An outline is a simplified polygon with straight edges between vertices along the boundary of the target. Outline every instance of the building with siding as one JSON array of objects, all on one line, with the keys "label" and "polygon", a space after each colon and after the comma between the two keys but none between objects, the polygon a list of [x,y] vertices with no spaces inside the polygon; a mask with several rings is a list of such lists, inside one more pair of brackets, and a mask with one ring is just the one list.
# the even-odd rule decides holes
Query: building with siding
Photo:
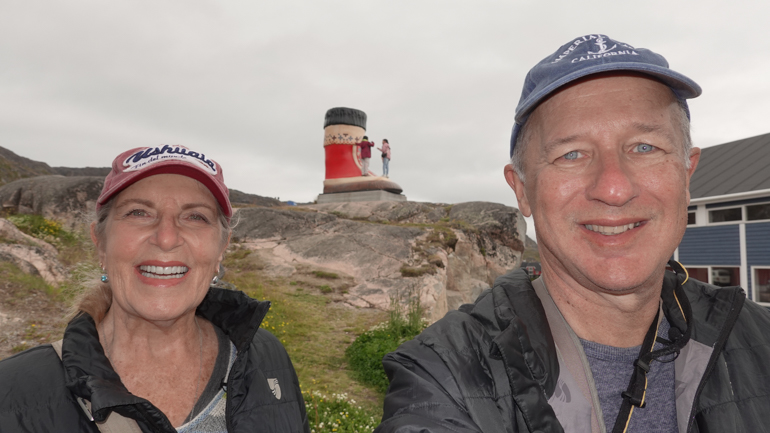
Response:
[{"label": "building with siding", "polygon": [[720,286],[739,285],[746,290],[749,298],[770,308],[770,133],[703,149],[699,164],[691,180],[690,188],[691,198],[686,232],[674,256],[694,278]]}]

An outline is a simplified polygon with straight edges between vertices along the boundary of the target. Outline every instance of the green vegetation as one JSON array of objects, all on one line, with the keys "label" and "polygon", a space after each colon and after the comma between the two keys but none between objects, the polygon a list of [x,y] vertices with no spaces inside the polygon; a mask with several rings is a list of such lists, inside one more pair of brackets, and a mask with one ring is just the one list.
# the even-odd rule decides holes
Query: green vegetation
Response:
[{"label": "green vegetation", "polygon": [[[268,278],[260,271],[265,267],[257,254],[233,253],[242,250],[237,244],[225,257],[224,264],[228,271],[224,278],[255,299],[271,300],[271,308],[260,326],[278,337],[287,349],[298,375],[306,401],[314,408],[307,407],[311,426],[318,433],[325,432],[370,431],[374,428],[361,428],[362,423],[368,425],[370,419],[377,420],[376,425],[381,417],[383,395],[370,387],[352,379],[350,370],[345,359],[345,349],[351,342],[354,336],[386,318],[385,312],[344,308],[331,301],[330,297],[307,291],[300,290],[302,282],[281,278]],[[318,394],[334,396],[322,401]],[[318,423],[315,422],[316,404],[318,409]],[[336,418],[331,418],[332,414],[337,414]],[[346,411],[349,417],[343,418]]]},{"label": "green vegetation", "polygon": [[328,285],[323,285],[319,286],[320,291],[325,294],[330,293],[332,293],[334,290]]},{"label": "green vegetation", "polygon": [[329,397],[317,391],[303,391],[311,432],[316,433],[327,432],[348,433],[371,432],[380,423],[380,417],[356,404],[356,400],[349,398],[346,393],[334,394]]},{"label": "green vegetation", "polygon": [[54,220],[50,220],[38,215],[17,214],[5,217],[16,226],[20,231],[38,239],[40,239],[56,247],[59,252],[58,260],[66,266],[70,266],[86,260],[90,259],[92,255],[91,241],[86,234],[77,233],[69,231],[63,228],[61,223]]},{"label": "green vegetation", "polygon": [[453,250],[458,240],[456,234],[451,228],[444,225],[440,225],[436,224],[426,238],[426,241],[430,243],[434,243]]},{"label": "green vegetation", "polygon": [[416,266],[418,267],[404,265],[400,269],[401,275],[404,277],[419,277],[426,274],[435,274],[436,270],[435,267],[428,265]]},{"label": "green vegetation", "polygon": [[330,279],[338,279],[339,275],[335,273],[317,270],[312,272],[312,274],[319,278]]},{"label": "green vegetation", "polygon": [[382,366],[382,359],[388,353],[397,349],[400,344],[413,338],[421,332],[425,327],[422,317],[422,309],[418,296],[410,296],[405,309],[397,298],[392,298],[388,321],[382,323],[361,334],[348,348],[346,354],[349,363],[354,372],[354,378],[372,386],[382,393],[386,392],[389,383]]},{"label": "green vegetation", "polygon": [[[14,346],[11,350],[12,353],[18,353],[31,347],[33,347],[56,339],[52,332],[43,330],[34,323],[30,323],[25,330],[24,335],[24,340],[19,344]],[[57,338],[58,334],[56,334]]]},{"label": "green vegetation", "polygon": [[18,288],[14,293],[14,297],[8,301],[13,303],[15,299],[19,299],[35,292],[41,292],[53,297],[58,296],[59,291],[47,283],[38,275],[30,275],[25,273],[14,264],[7,262],[0,262],[0,278],[6,286],[13,286]]},{"label": "green vegetation", "polygon": [[7,219],[23,232],[31,236],[48,241],[49,239],[54,242],[68,241],[72,241],[76,238],[73,234],[64,230],[59,222],[47,219],[39,215],[32,215],[21,214],[8,216]]}]

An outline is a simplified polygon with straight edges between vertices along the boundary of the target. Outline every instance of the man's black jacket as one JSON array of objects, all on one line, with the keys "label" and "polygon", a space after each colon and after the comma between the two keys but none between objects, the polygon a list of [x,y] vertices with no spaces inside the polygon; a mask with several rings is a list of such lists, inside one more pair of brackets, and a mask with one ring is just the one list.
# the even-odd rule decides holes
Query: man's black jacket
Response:
[{"label": "man's black jacket", "polygon": [[[552,300],[539,297],[525,272],[517,270],[497,279],[493,288],[482,294],[476,302],[449,313],[418,336],[384,357],[383,364],[391,382],[385,401],[383,422],[375,432],[581,432],[602,431],[589,395],[586,399],[573,384],[582,379],[566,366],[563,358],[568,350],[555,344],[543,305]],[[676,290],[683,278],[667,271],[662,294],[662,309],[672,326],[685,330],[688,325],[683,312],[689,304],[691,310],[690,337],[676,361],[676,385],[678,421],[682,432],[770,432],[770,312],[750,301],[745,301],[741,288],[720,288],[689,279]],[[570,398],[564,391],[573,386]]]}]

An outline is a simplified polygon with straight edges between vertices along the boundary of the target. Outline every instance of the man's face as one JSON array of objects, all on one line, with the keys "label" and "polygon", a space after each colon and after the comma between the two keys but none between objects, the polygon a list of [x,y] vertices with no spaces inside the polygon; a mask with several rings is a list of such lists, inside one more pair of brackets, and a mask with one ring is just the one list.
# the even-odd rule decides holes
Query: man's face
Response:
[{"label": "man's face", "polygon": [[659,284],[665,264],[679,243],[685,230],[689,200],[689,180],[698,162],[700,151],[695,148],[688,157],[691,165],[688,170],[685,163],[683,138],[677,118],[678,105],[669,88],[654,80],[632,75],[605,75],[584,80],[564,88],[540,105],[528,119],[531,136],[523,157],[526,184],[522,183],[510,167],[506,167],[506,177],[516,193],[520,209],[526,216],[533,215],[543,264],[550,277],[558,278],[569,284],[573,281],[591,290],[615,294],[629,293],[641,287]]}]

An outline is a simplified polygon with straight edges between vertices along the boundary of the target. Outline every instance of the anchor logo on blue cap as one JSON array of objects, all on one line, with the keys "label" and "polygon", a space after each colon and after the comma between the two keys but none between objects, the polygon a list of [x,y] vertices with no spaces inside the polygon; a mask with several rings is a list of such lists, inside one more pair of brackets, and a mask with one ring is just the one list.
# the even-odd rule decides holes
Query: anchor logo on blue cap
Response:
[{"label": "anchor logo on blue cap", "polygon": [[599,51],[595,52],[589,51],[586,53],[596,55],[605,53],[614,50],[617,46],[617,44],[613,45],[613,47],[608,49],[603,36],[599,34],[599,36],[595,42],[595,44],[599,46]]}]

